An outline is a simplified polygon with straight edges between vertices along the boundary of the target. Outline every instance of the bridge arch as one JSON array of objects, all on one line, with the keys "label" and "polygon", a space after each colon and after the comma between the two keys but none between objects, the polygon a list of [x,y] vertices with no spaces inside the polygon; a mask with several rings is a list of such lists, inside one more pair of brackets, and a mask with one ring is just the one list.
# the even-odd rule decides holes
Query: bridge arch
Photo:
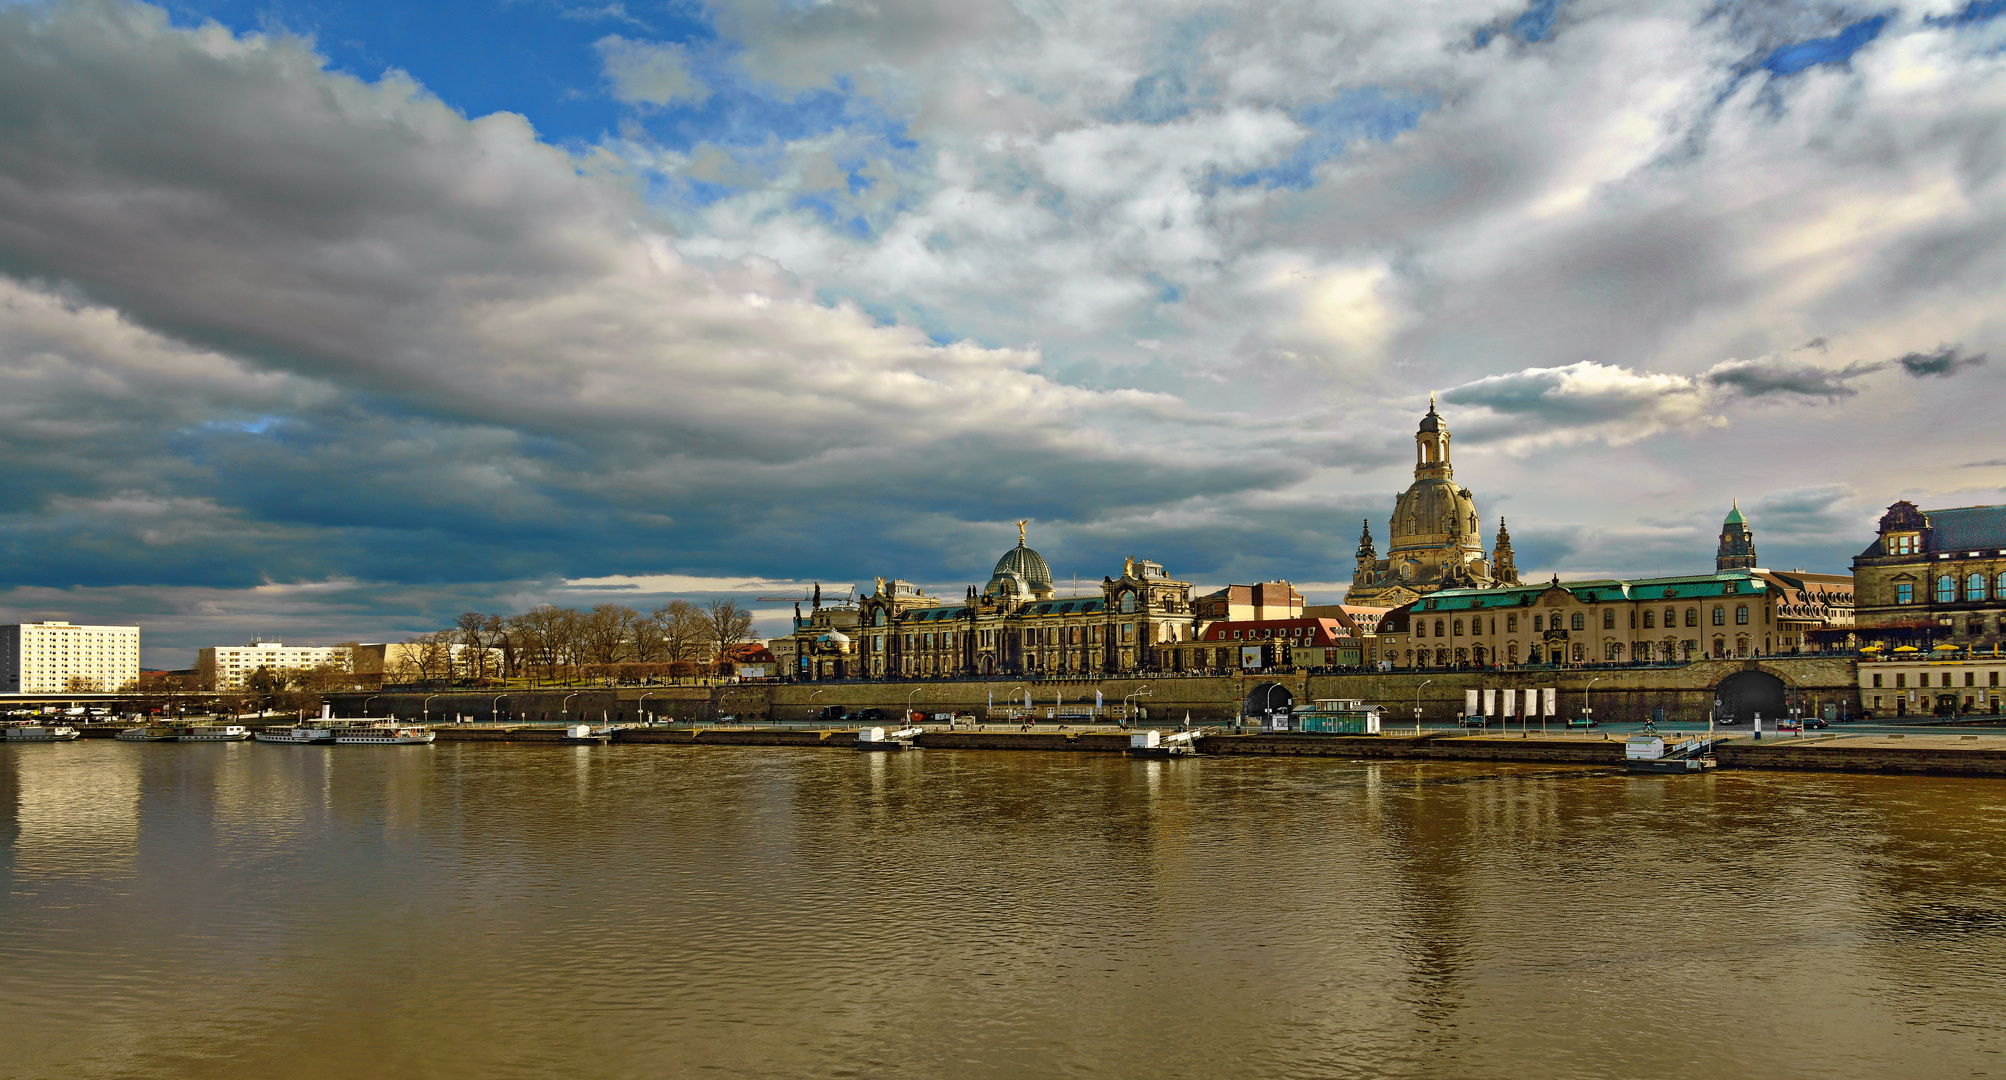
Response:
[{"label": "bridge arch", "polygon": [[1786,686],[1782,679],[1765,671],[1745,670],[1729,675],[1714,687],[1718,718],[1725,721],[1746,722],[1756,715],[1773,720],[1786,714]]}]

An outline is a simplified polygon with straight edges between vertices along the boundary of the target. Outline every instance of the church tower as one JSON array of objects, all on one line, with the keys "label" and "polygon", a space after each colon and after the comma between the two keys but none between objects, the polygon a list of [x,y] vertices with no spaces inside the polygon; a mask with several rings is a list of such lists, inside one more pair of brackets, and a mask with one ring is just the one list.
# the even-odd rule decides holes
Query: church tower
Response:
[{"label": "church tower", "polygon": [[1716,558],[1716,570],[1751,569],[1758,567],[1758,558],[1753,541],[1752,532],[1738,508],[1737,499],[1723,523]]},{"label": "church tower", "polygon": [[1497,531],[1492,563],[1492,575],[1498,586],[1517,586],[1521,584],[1515,568],[1515,557],[1505,519],[1501,515],[1499,527]]},{"label": "church tower", "polygon": [[1455,484],[1450,456],[1451,435],[1431,396],[1428,410],[1415,431],[1416,454],[1413,483],[1398,495],[1389,526],[1387,558],[1378,558],[1368,529],[1361,534],[1354,580],[1344,602],[1368,606],[1396,606],[1444,588],[1491,587],[1497,582],[1489,555],[1482,548],[1480,525],[1471,491]]}]

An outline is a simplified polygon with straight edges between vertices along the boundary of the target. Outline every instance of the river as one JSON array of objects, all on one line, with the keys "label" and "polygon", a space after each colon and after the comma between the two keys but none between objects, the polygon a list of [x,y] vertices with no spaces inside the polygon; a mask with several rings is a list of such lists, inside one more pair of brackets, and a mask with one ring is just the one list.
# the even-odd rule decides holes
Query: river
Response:
[{"label": "river", "polygon": [[2006,787],[1993,780],[1742,773],[1637,778],[1610,769],[1254,758],[1146,762],[1077,754],[444,744],[418,748],[104,743],[0,746],[0,1076],[28,1078],[1222,1077],[1958,1077],[2006,1074]]}]

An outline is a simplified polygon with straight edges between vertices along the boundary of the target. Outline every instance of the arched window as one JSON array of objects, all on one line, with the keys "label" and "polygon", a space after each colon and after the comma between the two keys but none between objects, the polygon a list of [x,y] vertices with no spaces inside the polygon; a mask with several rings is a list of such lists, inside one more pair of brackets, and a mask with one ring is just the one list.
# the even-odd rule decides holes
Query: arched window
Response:
[{"label": "arched window", "polygon": [[1650,608],[1643,611],[1643,628],[1648,629],[1654,629],[1656,625],[1655,620],[1656,612]]},{"label": "arched window", "polygon": [[[1509,613],[1506,617],[1506,628],[1507,632],[1518,632],[1518,615]],[[2006,575],[2002,575],[2002,579],[2006,579]]]},{"label": "arched window", "polygon": [[1745,625],[1749,623],[1749,608],[1745,605],[1738,605],[1736,609],[1736,616],[1735,620],[1737,625]]},{"label": "arched window", "polygon": [[1676,625],[1676,617],[1677,613],[1675,608],[1667,607],[1664,611],[1664,627],[1670,628]]},{"label": "arched window", "polygon": [[1516,664],[1519,662],[1519,644],[1516,642],[1510,642],[1507,647],[1507,663]]},{"label": "arched window", "polygon": [[1986,576],[1981,573],[1971,573],[1967,579],[1965,600],[1970,601],[1983,601],[1986,597]]},{"label": "arched window", "polygon": [[1446,648],[1438,648],[1436,651],[1436,662],[1437,666],[1446,667],[1449,663],[1449,650]]},{"label": "arched window", "polygon": [[1463,636],[1464,632],[1464,624],[1462,619],[1456,619],[1453,623],[1453,632],[1454,636]]},{"label": "arched window", "polygon": [[1605,641],[1605,661],[1618,661],[1622,659],[1621,652],[1622,647],[1620,643],[1613,641]]},{"label": "arched window", "polygon": [[1605,609],[1603,613],[1603,629],[1614,629],[1616,624],[1614,609]]},{"label": "arched window", "polygon": [[1434,623],[1434,636],[1438,637],[1445,636],[1444,631],[1444,622],[1438,619]]},{"label": "arched window", "polygon": [[1949,603],[1956,601],[1956,579],[1948,574],[1936,578],[1935,597],[1937,603]]},{"label": "arched window", "polygon": [[[1685,610],[1685,625],[1689,627],[1695,627],[1699,625],[1699,609],[1690,607]],[[1668,625],[1670,625],[1670,621],[1668,616]]]}]

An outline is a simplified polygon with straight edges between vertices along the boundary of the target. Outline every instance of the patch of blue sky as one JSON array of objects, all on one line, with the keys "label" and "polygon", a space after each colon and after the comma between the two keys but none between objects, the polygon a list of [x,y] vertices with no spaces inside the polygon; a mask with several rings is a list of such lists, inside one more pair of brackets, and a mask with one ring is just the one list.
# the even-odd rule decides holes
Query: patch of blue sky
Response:
[{"label": "patch of blue sky", "polygon": [[1526,9],[1510,19],[1501,19],[1481,27],[1473,35],[1471,43],[1480,50],[1501,34],[1521,43],[1531,43],[1549,40],[1557,33],[1559,16],[1567,0],[1531,0]]},{"label": "patch of blue sky", "polygon": [[1423,116],[1437,106],[1438,100],[1430,95],[1369,87],[1348,91],[1328,101],[1299,106],[1290,113],[1309,133],[1288,157],[1274,164],[1230,177],[1227,182],[1236,187],[1260,186],[1305,189],[1315,184],[1315,167],[1342,154],[1354,141],[1367,140],[1385,141],[1417,126]]},{"label": "patch of blue sky", "polygon": [[2006,13],[2006,0],[1970,0],[1965,7],[1949,15],[1930,15],[1923,19],[1924,24],[1932,26],[1958,26],[1987,22]]},{"label": "patch of blue sky", "polygon": [[1158,290],[1156,299],[1158,303],[1167,304],[1174,304],[1180,302],[1182,297],[1182,290],[1173,283],[1154,272],[1146,272],[1143,277]]},{"label": "patch of blue sky", "polygon": [[625,109],[605,93],[601,56],[592,44],[608,34],[677,42],[702,50],[716,37],[709,25],[682,7],[565,3],[560,0],[437,0],[419,4],[374,0],[328,4],[307,0],[162,0],[175,24],[189,26],[212,20],[236,32],[283,32],[311,37],[332,68],[372,81],[392,69],[404,71],[443,101],[472,118],[503,110],[524,115],[544,137],[558,143],[589,144],[616,127]]},{"label": "patch of blue sky", "polygon": [[1833,36],[1794,43],[1776,48],[1763,57],[1757,66],[1777,75],[1793,75],[1813,66],[1846,63],[1857,51],[1876,39],[1892,18],[1888,13],[1855,21]]}]

